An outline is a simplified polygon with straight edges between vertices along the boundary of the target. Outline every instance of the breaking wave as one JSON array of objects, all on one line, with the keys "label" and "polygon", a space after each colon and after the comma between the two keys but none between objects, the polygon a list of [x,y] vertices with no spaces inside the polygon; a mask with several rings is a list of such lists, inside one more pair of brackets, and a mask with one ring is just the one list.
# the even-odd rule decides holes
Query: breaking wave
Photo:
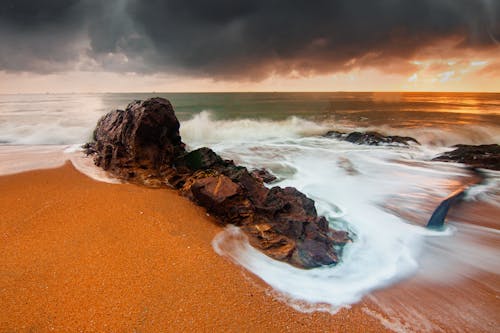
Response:
[{"label": "breaking wave", "polygon": [[294,138],[324,134],[328,130],[327,126],[293,116],[283,120],[274,121],[265,119],[214,120],[214,114],[208,111],[202,111],[191,119],[183,122],[181,125],[181,136],[185,142],[196,145],[204,144],[207,145],[229,140],[243,142],[277,138]]},{"label": "breaking wave", "polygon": [[376,127],[370,126],[361,127],[351,123],[337,122],[331,119],[320,121],[314,121],[294,116],[281,120],[257,119],[246,119],[218,120],[213,112],[207,111],[202,111],[190,119],[181,123],[181,135],[184,141],[194,146],[205,145],[228,141],[246,142],[251,141],[273,139],[293,139],[314,136],[321,136],[330,130],[336,130],[345,132],[360,131],[377,131],[387,135],[397,135],[415,137],[424,147],[433,148],[444,148],[459,144],[488,144],[500,142],[500,127],[493,125],[488,126],[472,125],[467,126],[461,125],[442,127],[433,127],[407,128],[383,126]]}]

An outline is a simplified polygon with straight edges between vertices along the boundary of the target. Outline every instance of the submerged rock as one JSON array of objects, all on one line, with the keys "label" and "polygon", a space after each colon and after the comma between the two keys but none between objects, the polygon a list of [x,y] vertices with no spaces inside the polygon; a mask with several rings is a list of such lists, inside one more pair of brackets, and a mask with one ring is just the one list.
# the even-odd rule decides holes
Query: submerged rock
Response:
[{"label": "submerged rock", "polygon": [[352,162],[352,161],[345,157],[340,157],[337,162],[337,165],[341,168],[345,170],[348,175],[353,176],[360,174],[361,173],[357,170]]},{"label": "submerged rock", "polygon": [[323,136],[330,137],[360,145],[364,144],[365,145],[408,145],[412,142],[416,144],[420,144],[417,140],[411,137],[393,136],[385,136],[378,132],[354,132],[348,133],[337,131],[329,131]]},{"label": "submerged rock", "polygon": [[500,145],[496,144],[491,144],[487,145],[458,145],[454,146],[455,150],[441,154],[432,160],[434,161],[455,162],[463,163],[476,168],[483,168],[495,170],[500,170]]},{"label": "submerged rock", "polygon": [[232,224],[239,226],[247,235],[251,244],[272,258],[286,262],[301,268],[311,268],[326,265],[336,264],[339,260],[338,253],[346,242],[350,241],[347,232],[331,230],[327,221],[323,216],[318,216],[313,201],[295,188],[265,187],[263,183],[277,179],[265,169],[255,170],[251,173],[244,167],[235,165],[233,161],[223,159],[208,147],[201,148],[187,152],[179,134],[179,124],[170,102],[160,97],[144,101],[137,101],[130,104],[125,111],[118,110],[109,113],[100,119],[94,132],[94,142],[85,145],[87,152],[94,155],[95,164],[121,178],[142,183],[149,186],[168,184],[176,188],[184,195],[205,208],[223,225]]}]

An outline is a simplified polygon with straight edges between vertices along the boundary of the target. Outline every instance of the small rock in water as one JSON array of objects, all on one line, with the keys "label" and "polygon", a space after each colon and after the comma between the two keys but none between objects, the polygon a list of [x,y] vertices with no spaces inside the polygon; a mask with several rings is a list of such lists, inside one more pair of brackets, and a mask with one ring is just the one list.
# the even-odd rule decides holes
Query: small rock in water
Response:
[{"label": "small rock in water", "polygon": [[454,146],[455,150],[448,152],[442,154],[433,159],[433,161],[454,162],[467,164],[472,167],[496,170],[500,170],[500,145],[496,144],[491,144],[489,145],[458,145]]},{"label": "small rock in water", "polygon": [[408,146],[412,142],[416,144],[420,144],[417,140],[411,137],[393,136],[384,136],[383,134],[376,132],[354,132],[348,133],[337,131],[329,131],[323,136],[330,137],[349,142],[356,144],[363,145],[403,145]]}]

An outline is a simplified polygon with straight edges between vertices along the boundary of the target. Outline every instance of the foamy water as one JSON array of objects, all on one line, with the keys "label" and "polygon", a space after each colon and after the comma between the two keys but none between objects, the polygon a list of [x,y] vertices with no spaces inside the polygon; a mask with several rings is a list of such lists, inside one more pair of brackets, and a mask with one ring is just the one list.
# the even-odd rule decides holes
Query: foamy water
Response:
[{"label": "foamy water", "polygon": [[0,145],[0,176],[16,174],[22,172],[34,170],[48,169],[60,167],[69,161],[80,172],[93,179],[99,181],[116,184],[122,183],[120,181],[94,165],[92,158],[84,154],[80,144],[75,145]]},{"label": "foamy water", "polygon": [[[321,304],[323,310],[328,303],[330,312],[358,301],[369,292],[396,282],[416,272],[421,268],[420,255],[426,246],[426,239],[430,237],[453,237],[456,228],[449,228],[441,232],[431,231],[423,228],[440,199],[461,186],[468,177],[468,171],[459,166],[439,164],[435,169],[425,159],[426,154],[417,147],[372,147],[358,146],[330,139],[317,137],[280,140],[274,139],[251,142],[227,142],[216,145],[217,153],[247,165],[267,167],[283,181],[273,185],[294,186],[316,200],[318,212],[328,218],[332,227],[348,230],[354,237],[353,243],[346,246],[340,264],[334,267],[325,267],[305,271],[280,263],[276,263],[249,246],[236,228],[229,228],[214,239],[214,247],[219,254],[225,255],[260,277],[274,288],[282,292],[296,306],[302,301]],[[399,195],[399,212],[386,209],[386,203]],[[413,214],[416,220],[410,221],[400,218],[407,210],[413,212],[421,210],[419,214]],[[349,159],[351,168],[357,170],[354,175],[347,171],[339,161]],[[397,162],[421,160],[424,164],[417,166]],[[484,255],[477,252],[478,259]],[[495,263],[490,256],[491,264]]]},{"label": "foamy water", "polygon": [[[335,313],[341,308],[348,307],[371,294],[368,300],[380,309],[380,313],[367,307],[365,312],[381,321],[387,328],[397,331],[438,331],[449,326],[449,322],[441,317],[453,318],[462,328],[488,331],[498,323],[498,319],[487,306],[478,305],[465,316],[458,309],[457,304],[467,304],[467,300],[475,297],[477,290],[464,290],[462,282],[467,284],[486,283],[483,275],[488,274],[490,292],[498,295],[500,288],[499,279],[500,233],[497,229],[472,225],[451,220],[443,231],[431,231],[424,228],[433,211],[441,201],[454,191],[470,184],[472,175],[463,165],[430,161],[436,154],[449,150],[447,145],[460,142],[476,144],[496,142],[499,132],[492,127],[467,128],[461,133],[448,134],[449,130],[405,129],[396,134],[414,136],[422,142],[422,146],[398,147],[375,147],[359,146],[313,135],[329,126],[322,123],[311,126],[294,118],[276,122],[252,120],[240,121],[217,121],[210,118],[210,113],[203,113],[184,123],[182,135],[192,148],[208,144],[224,157],[250,167],[266,167],[280,179],[276,186],[294,186],[315,200],[319,213],[327,217],[332,227],[349,231],[355,240],[345,247],[341,263],[334,267],[325,267],[309,270],[301,270],[269,258],[250,246],[245,236],[238,228],[229,226],[212,241],[215,251],[255,274],[276,290],[274,296],[301,312],[324,311]],[[485,183],[470,188],[465,199],[469,202],[480,201],[490,204],[494,215],[500,213],[499,172],[489,171]],[[410,277],[422,285],[419,290],[402,288],[399,296],[409,302],[383,295],[371,295],[374,291],[386,288]],[[447,308],[458,310],[452,314],[448,314]],[[450,301],[449,292],[454,293],[455,298]],[[497,276],[496,282],[491,282],[491,276]]]},{"label": "foamy water", "polygon": [[[485,274],[496,277],[488,286],[497,296],[500,290],[499,275],[500,240],[498,216],[489,218],[488,227],[451,220],[443,231],[429,231],[423,227],[440,201],[453,191],[470,183],[471,173],[462,165],[430,161],[436,154],[449,150],[450,145],[461,143],[469,144],[500,143],[500,126],[495,101],[484,105],[489,110],[484,116],[468,104],[456,113],[446,110],[452,118],[413,112],[406,117],[395,111],[366,120],[370,112],[363,109],[351,112],[322,110],[310,115],[297,109],[297,99],[289,105],[297,110],[288,114],[273,104],[277,118],[267,116],[258,102],[253,112],[239,111],[236,117],[228,111],[234,101],[224,105],[224,112],[218,111],[218,104],[193,106],[189,96],[173,95],[180,100],[181,136],[191,149],[208,145],[222,156],[248,167],[266,167],[279,178],[278,186],[294,186],[315,200],[318,213],[325,215],[333,228],[347,230],[353,237],[353,242],[345,247],[341,262],[337,266],[303,270],[273,260],[252,248],[237,227],[228,227],[213,239],[214,250],[250,271],[271,286],[275,292],[274,296],[300,311],[336,311],[366,298],[381,308],[379,312],[367,308],[366,313],[377,318],[389,328],[399,331],[432,331],[440,329],[439,320],[434,318],[436,310],[446,314],[446,295],[438,291],[430,292],[426,288],[444,285],[455,293],[456,303],[464,303],[472,295],[459,286],[464,280],[484,284],[478,277]],[[0,106],[0,141],[9,145],[0,145],[0,175],[40,168],[57,167],[70,160],[78,170],[97,180],[117,182],[92,165],[92,161],[81,153],[78,145],[88,140],[97,120],[117,102],[122,109],[132,98],[128,95],[78,95],[56,99],[46,98],[37,106],[28,107],[30,103],[3,96]],[[330,129],[349,131],[358,130],[377,130],[386,134],[412,136],[423,144],[406,147],[382,147],[360,146],[320,136]],[[496,214],[500,214],[500,172],[489,171],[485,182],[468,190],[465,204],[485,203]],[[398,302],[379,291],[407,279],[416,280],[427,290],[425,301],[432,304],[427,307],[418,307],[418,292],[402,288]],[[467,317],[455,318],[467,325],[485,330],[498,322],[498,318],[478,305]],[[209,96],[219,102],[222,97]],[[417,126],[419,114],[423,122]]]}]

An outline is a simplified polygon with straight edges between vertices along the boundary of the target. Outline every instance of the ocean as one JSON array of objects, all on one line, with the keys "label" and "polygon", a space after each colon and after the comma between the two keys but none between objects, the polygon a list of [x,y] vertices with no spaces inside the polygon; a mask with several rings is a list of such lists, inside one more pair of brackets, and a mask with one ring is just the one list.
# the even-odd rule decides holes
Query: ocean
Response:
[{"label": "ocean", "polygon": [[[469,303],[483,293],[495,295],[497,305],[500,289],[500,172],[485,170],[486,182],[471,187],[459,209],[451,211],[444,231],[432,231],[423,227],[438,204],[452,192],[474,183],[474,177],[465,166],[453,163],[435,162],[430,160],[456,144],[483,144],[500,143],[500,93],[338,93],[140,93],[0,95],[0,174],[10,174],[26,170],[59,166],[70,159],[80,171],[98,180],[112,181],[83,158],[79,146],[90,139],[97,120],[111,109],[123,109],[131,100],[160,96],[170,100],[181,123],[181,137],[190,149],[208,146],[225,158],[250,168],[267,168],[279,178],[273,186],[294,186],[315,200],[318,212],[327,217],[332,227],[349,231],[354,241],[345,247],[340,265],[309,270],[301,270],[271,259],[250,247],[236,227],[228,227],[213,240],[214,250],[258,276],[276,291],[273,295],[300,311],[328,311],[333,313],[367,297],[381,308],[381,313],[368,313],[378,318],[390,329],[405,330],[407,323],[417,321],[410,329],[433,331],[444,320],[487,331],[500,324],[497,311],[477,302],[472,309]],[[352,131],[378,131],[387,135],[411,136],[421,143],[408,146],[362,146],[322,136],[329,130]],[[421,293],[426,295],[426,306],[419,303]]]}]

